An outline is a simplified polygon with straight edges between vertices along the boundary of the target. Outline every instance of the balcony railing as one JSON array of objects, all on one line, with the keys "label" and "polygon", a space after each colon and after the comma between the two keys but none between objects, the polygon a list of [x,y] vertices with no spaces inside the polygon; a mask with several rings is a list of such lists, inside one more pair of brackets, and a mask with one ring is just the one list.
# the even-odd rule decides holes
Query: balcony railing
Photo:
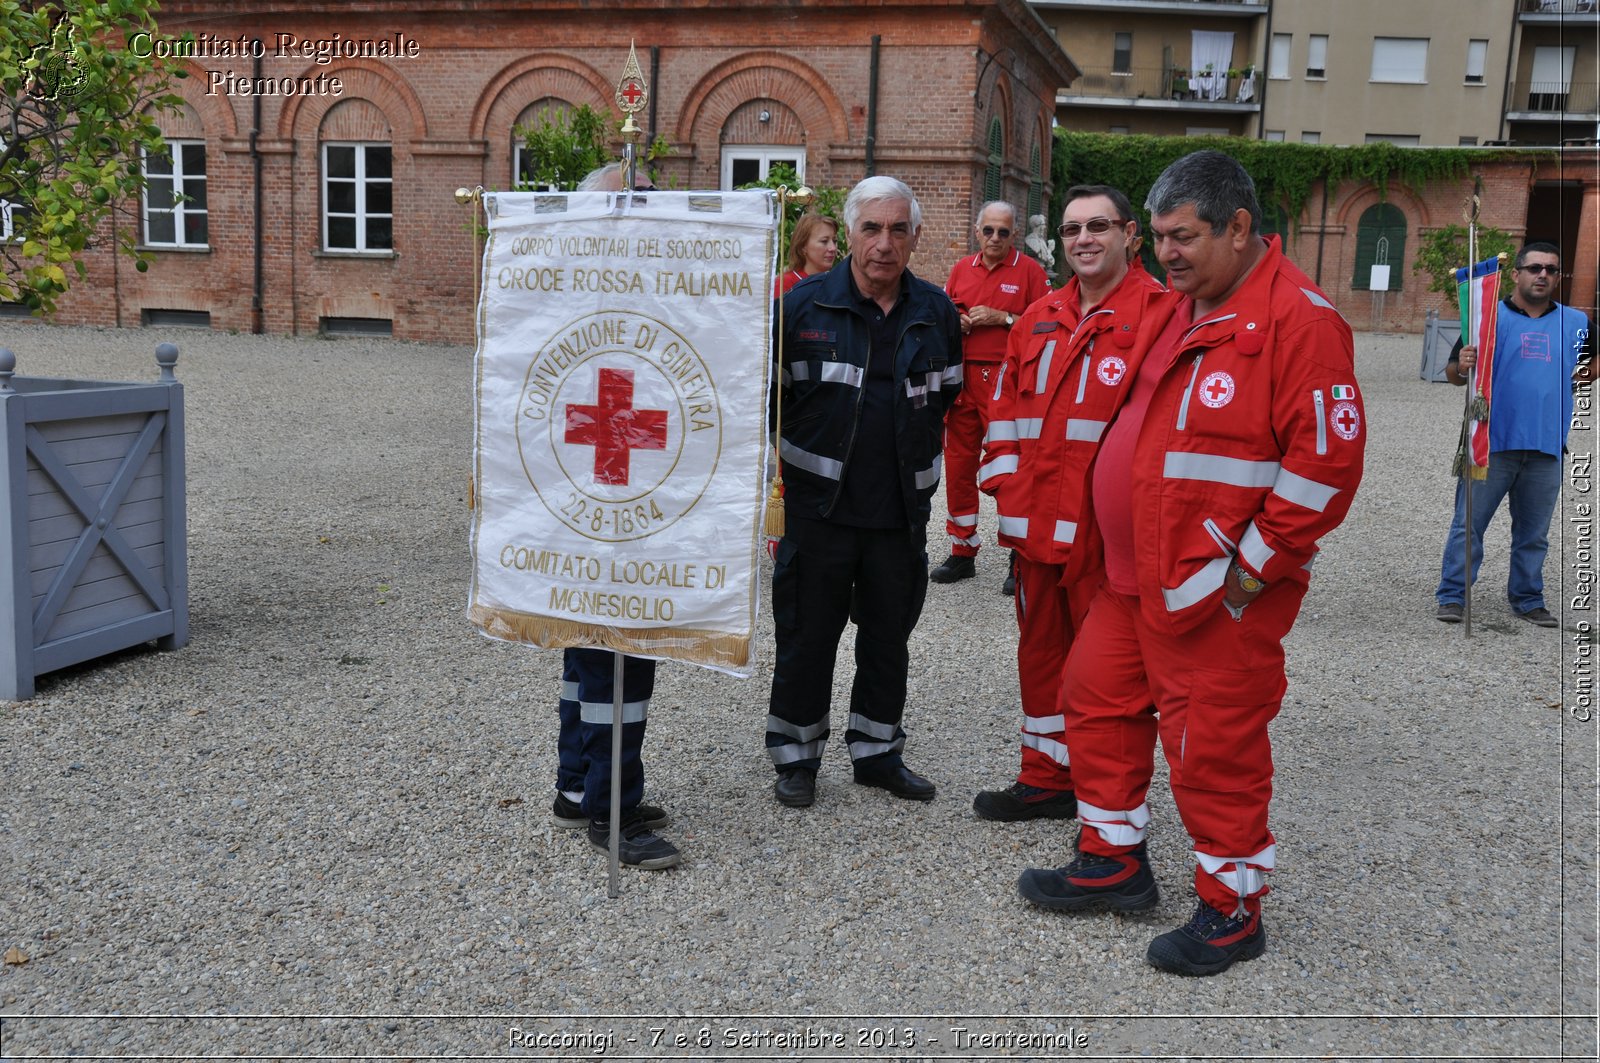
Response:
[{"label": "balcony railing", "polygon": [[1521,81],[1514,83],[1510,110],[1514,112],[1550,113],[1554,118],[1564,114],[1600,114],[1600,95],[1595,82]]},{"label": "balcony railing", "polygon": [[1083,69],[1081,76],[1059,94],[1064,98],[1071,98],[1133,102],[1138,100],[1257,105],[1259,97],[1259,74],[1192,71],[1181,67],[1134,67],[1124,73],[1102,67]]},{"label": "balcony railing", "polygon": [[1561,14],[1595,14],[1600,5],[1596,0],[1519,0],[1517,9],[1519,13],[1556,15]]}]

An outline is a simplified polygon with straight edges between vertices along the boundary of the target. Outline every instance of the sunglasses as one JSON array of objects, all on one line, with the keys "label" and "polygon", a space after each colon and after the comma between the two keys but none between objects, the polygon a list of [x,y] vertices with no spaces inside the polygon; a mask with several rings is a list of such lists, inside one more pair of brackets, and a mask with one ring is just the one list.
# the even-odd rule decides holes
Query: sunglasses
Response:
[{"label": "sunglasses", "polygon": [[1082,232],[1086,230],[1092,235],[1098,236],[1106,233],[1114,227],[1118,227],[1127,224],[1126,220],[1118,219],[1096,218],[1082,224],[1074,222],[1065,223],[1058,227],[1058,234],[1062,239],[1069,240],[1074,239]]},{"label": "sunglasses", "polygon": [[1536,275],[1547,273],[1553,277],[1557,277],[1561,275],[1561,270],[1559,266],[1540,264],[1530,264],[1516,267],[1518,271],[1525,272]]},{"label": "sunglasses", "polygon": [[1003,239],[1009,237],[1013,231],[1009,228],[988,226],[983,226],[980,231],[984,237],[992,237],[997,236]]}]

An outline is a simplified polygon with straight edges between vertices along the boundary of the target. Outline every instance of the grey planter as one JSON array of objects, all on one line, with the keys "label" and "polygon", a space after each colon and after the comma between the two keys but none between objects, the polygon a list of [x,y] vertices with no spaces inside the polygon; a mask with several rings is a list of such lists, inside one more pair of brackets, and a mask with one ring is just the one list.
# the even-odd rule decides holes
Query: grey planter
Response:
[{"label": "grey planter", "polygon": [[0,492],[8,507],[0,528],[0,699],[21,700],[33,696],[36,676],[150,641],[169,651],[188,642],[185,464],[182,389],[173,372],[178,348],[166,343],[157,346],[158,381],[147,384],[13,376],[17,360],[11,351],[0,348]]}]

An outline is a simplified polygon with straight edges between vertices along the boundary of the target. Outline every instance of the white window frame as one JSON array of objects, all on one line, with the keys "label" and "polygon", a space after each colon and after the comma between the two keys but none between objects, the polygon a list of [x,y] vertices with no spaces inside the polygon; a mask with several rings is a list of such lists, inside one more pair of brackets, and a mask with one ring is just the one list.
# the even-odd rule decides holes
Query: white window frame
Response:
[{"label": "white window frame", "polygon": [[[321,189],[320,214],[322,251],[332,253],[393,254],[393,185],[393,147],[391,142],[329,141],[321,144]],[[330,178],[327,153],[330,148],[355,148],[355,170],[354,179],[355,200],[353,212],[332,212],[329,208],[329,181],[351,182],[352,178]],[[329,220],[333,217],[352,217],[355,221],[355,247],[332,247],[329,242]],[[390,212],[369,212],[366,207],[368,186],[386,182],[391,188]],[[390,177],[366,177],[368,150],[381,149],[390,152]],[[388,218],[390,222],[390,246],[374,248],[368,246],[368,227],[370,220]]]},{"label": "white window frame", "polygon": [[15,242],[19,239],[13,231],[13,213],[15,206],[8,200],[0,199],[0,242]]},{"label": "white window frame", "polygon": [[524,183],[522,176],[522,164],[523,156],[527,149],[526,145],[520,141],[513,143],[512,149],[511,188],[516,191],[534,191],[538,192],[553,191],[559,191],[558,186],[552,184],[536,185],[532,183]]},{"label": "white window frame", "polygon": [[773,162],[793,164],[798,177],[802,182],[805,177],[805,147],[801,145],[741,145],[723,145],[721,159],[721,189],[733,189],[732,179],[733,167],[735,160],[757,160],[759,164],[758,180],[764,180],[768,175]]},{"label": "white window frame", "polygon": [[1263,139],[1269,142],[1281,142],[1285,141],[1285,130],[1277,130],[1269,129],[1265,131]]},{"label": "white window frame", "polygon": [[1464,78],[1464,85],[1483,86],[1485,82],[1487,54],[1489,41],[1485,39],[1469,39]]},{"label": "white window frame", "polygon": [[1369,80],[1373,83],[1412,84],[1426,84],[1430,38],[1374,36]]},{"label": "white window frame", "polygon": [[1302,130],[1300,138],[1300,142],[1317,144],[1322,142],[1320,131]]},{"label": "white window frame", "polygon": [[1326,80],[1326,69],[1329,38],[1326,34],[1310,34],[1308,42],[1308,49],[1306,75],[1307,79],[1320,80]]},{"label": "white window frame", "polygon": [[[143,246],[154,248],[176,248],[209,249],[209,206],[195,206],[191,192],[192,186],[206,184],[207,171],[197,175],[185,173],[185,148],[198,147],[204,159],[206,148],[205,140],[189,139],[168,139],[166,156],[172,166],[170,174],[151,174],[149,170],[150,152],[141,148],[141,166],[146,186],[141,192],[141,231]],[[148,184],[152,177],[172,182],[173,202],[171,207],[151,207]],[[171,240],[152,239],[150,228],[151,215],[172,215],[173,235]],[[206,217],[206,240],[189,240],[186,233],[192,217]],[[203,199],[209,205],[209,195]]]},{"label": "white window frame", "polygon": [[1268,62],[1268,78],[1275,80],[1288,80],[1290,76],[1290,68],[1293,34],[1289,33],[1273,33],[1271,41]]},{"label": "white window frame", "polygon": [[[1132,76],[1133,36],[1132,31],[1113,31],[1113,52],[1111,72],[1112,76]],[[1126,58],[1126,69],[1119,70],[1117,66],[1119,58]],[[1125,37],[1126,49],[1119,47]]]}]

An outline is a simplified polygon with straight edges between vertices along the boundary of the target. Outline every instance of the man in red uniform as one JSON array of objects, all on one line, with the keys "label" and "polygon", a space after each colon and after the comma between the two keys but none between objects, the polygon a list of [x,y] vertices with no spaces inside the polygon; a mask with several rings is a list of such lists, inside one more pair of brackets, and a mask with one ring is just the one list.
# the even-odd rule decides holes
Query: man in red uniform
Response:
[{"label": "man in red uniform", "polygon": [[1015,551],[1018,672],[1023,710],[1020,771],[1009,789],[979,792],[972,807],[981,818],[1010,821],[1077,816],[1060,700],[1066,655],[1102,572],[1097,531],[1088,510],[1089,473],[1104,432],[1134,381],[1142,348],[1135,346],[1145,307],[1165,291],[1137,262],[1137,223],[1126,195],[1110,186],[1090,185],[1069,188],[1059,233],[1061,249],[1073,275],[1065,287],[1038,300],[1016,322],[1002,369],[979,475],[981,489],[997,498],[1000,544]]},{"label": "man in red uniform", "polygon": [[1286,689],[1282,642],[1299,611],[1319,539],[1342,522],[1363,471],[1364,417],[1354,373],[1352,332],[1323,294],[1283,255],[1278,238],[1263,239],[1254,185],[1239,163],[1218,151],[1183,156],[1164,171],[1147,198],[1155,249],[1175,295],[1151,308],[1144,334],[1154,338],[1118,419],[1106,434],[1092,478],[1092,505],[1104,541],[1106,577],[1071,648],[1063,698],[1080,821],[1077,858],[1061,869],[1024,871],[1017,886],[1025,899],[1050,908],[1136,911],[1156,905],[1159,893],[1146,856],[1147,796],[1158,734],[1168,763],[1173,796],[1198,861],[1194,879],[1200,903],[1189,923],[1152,940],[1146,958],[1160,970],[1209,976],[1266,948],[1260,905],[1276,855],[1267,820],[1273,773],[1268,729]]},{"label": "man in red uniform", "polygon": [[945,289],[960,313],[965,371],[964,386],[946,415],[944,452],[948,534],[952,545],[950,557],[930,572],[931,581],[949,583],[975,576],[975,561],[981,542],[977,527],[979,500],[977,472],[984,433],[988,424],[999,370],[1015,318],[1050,289],[1041,265],[1014,247],[1019,222],[1013,205],[997,201],[985,204],[979,213],[976,232],[981,252],[955,263]]}]

